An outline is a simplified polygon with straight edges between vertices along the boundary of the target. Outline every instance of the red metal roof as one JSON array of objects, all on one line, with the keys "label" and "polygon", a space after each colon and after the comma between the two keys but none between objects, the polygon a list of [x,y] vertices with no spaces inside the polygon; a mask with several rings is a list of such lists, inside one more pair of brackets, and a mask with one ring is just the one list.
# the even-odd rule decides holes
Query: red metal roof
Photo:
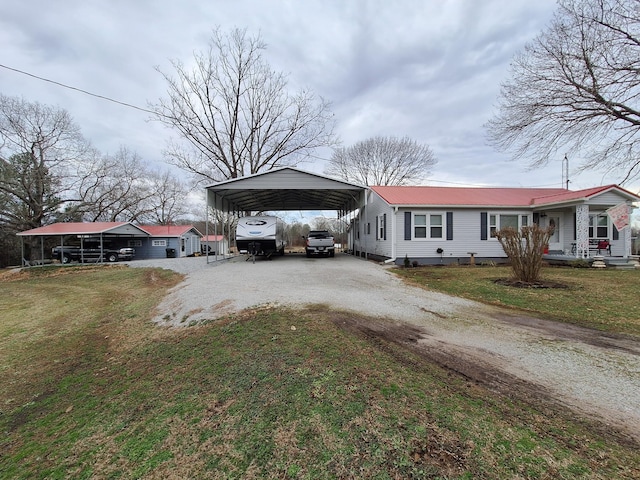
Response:
[{"label": "red metal roof", "polygon": [[193,225],[143,225],[139,228],[141,228],[148,232],[151,236],[158,237],[179,237],[183,235],[192,229],[199,233]]},{"label": "red metal roof", "polygon": [[391,205],[424,206],[482,206],[505,207],[520,207],[560,203],[587,198],[613,188],[640,200],[638,196],[624,190],[614,185],[609,185],[576,191],[571,191],[560,188],[491,188],[457,187],[407,186],[374,186],[370,188]]},{"label": "red metal roof", "polygon": [[93,222],[89,223],[79,222],[61,222],[21,232],[16,235],[23,236],[32,236],[67,235],[92,235],[104,233],[108,233],[118,228],[126,225],[130,225],[142,233],[139,228],[128,222]]},{"label": "red metal roof", "polygon": [[220,241],[224,239],[225,237],[222,235],[204,235],[202,239],[203,242],[209,242]]},{"label": "red metal roof", "polygon": [[392,205],[432,205],[443,206],[447,205],[454,206],[530,206],[533,198],[560,194],[567,191],[559,188],[553,189],[511,188],[476,188],[454,187],[408,186],[375,186],[371,188],[387,202]]},{"label": "red metal roof", "polygon": [[593,188],[574,191],[565,190],[560,194],[543,197],[534,198],[532,202],[533,205],[541,205],[553,203],[559,203],[588,198],[605,192],[609,190],[613,189],[630,197],[634,197],[638,200],[638,196],[615,185],[604,185],[606,186],[593,187]]}]

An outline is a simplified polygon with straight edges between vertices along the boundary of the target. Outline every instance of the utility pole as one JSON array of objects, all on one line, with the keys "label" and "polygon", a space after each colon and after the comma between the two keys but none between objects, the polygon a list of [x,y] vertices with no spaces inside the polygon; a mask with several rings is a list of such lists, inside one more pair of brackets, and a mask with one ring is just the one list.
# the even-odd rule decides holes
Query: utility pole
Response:
[{"label": "utility pole", "polygon": [[569,182],[570,184],[569,175],[569,161],[567,155],[565,154],[562,164],[563,168],[563,177],[562,182],[565,189],[569,190]]}]

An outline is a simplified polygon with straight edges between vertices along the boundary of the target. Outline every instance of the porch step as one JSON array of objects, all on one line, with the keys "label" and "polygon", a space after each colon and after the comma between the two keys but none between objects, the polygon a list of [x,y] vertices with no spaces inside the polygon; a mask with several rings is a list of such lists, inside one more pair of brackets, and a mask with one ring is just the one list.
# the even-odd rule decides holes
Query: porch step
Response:
[{"label": "porch step", "polygon": [[608,258],[605,257],[604,261],[607,265],[607,267],[612,268],[624,270],[628,269],[631,270],[635,269],[635,263],[630,263],[628,259],[624,259]]}]

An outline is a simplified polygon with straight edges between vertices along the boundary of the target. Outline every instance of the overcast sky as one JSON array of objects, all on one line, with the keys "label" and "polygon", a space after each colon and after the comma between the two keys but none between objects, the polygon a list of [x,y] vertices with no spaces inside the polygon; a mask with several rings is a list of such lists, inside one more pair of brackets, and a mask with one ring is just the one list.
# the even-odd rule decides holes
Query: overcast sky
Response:
[{"label": "overcast sky", "polygon": [[[430,146],[439,160],[427,184],[442,185],[562,187],[562,155],[547,167],[533,171],[487,145],[484,124],[491,116],[501,82],[507,78],[511,57],[547,26],[556,7],[555,0],[370,0],[287,0],[181,1],[81,0],[7,0],[0,3],[0,64],[143,108],[165,94],[166,86],[155,66],[170,72],[169,58],[190,62],[194,51],[204,50],[215,26],[227,31],[245,27],[251,35],[260,34],[267,45],[264,56],[273,69],[287,73],[292,91],[305,86],[331,102],[337,123],[336,131],[345,146],[376,135],[408,137]],[[150,120],[147,114],[0,67],[0,91],[4,94],[58,106],[68,111],[94,145],[104,153],[113,153],[123,145],[164,169],[162,150],[171,131]],[[570,159],[572,190],[620,181],[620,174],[573,173],[580,159]],[[321,159],[299,167],[322,174],[324,167]],[[626,186],[637,193],[640,185]],[[317,155],[328,159],[330,150]]]}]

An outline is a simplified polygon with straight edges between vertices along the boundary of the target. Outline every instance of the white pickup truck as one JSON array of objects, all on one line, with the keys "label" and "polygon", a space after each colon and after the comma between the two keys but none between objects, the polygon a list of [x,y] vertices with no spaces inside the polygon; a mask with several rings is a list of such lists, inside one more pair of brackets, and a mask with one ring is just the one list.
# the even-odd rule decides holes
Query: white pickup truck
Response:
[{"label": "white pickup truck", "polygon": [[311,230],[306,238],[306,247],[305,245],[306,256],[309,257],[312,255],[327,255],[331,257],[335,257],[335,245],[333,236],[326,230]]}]

